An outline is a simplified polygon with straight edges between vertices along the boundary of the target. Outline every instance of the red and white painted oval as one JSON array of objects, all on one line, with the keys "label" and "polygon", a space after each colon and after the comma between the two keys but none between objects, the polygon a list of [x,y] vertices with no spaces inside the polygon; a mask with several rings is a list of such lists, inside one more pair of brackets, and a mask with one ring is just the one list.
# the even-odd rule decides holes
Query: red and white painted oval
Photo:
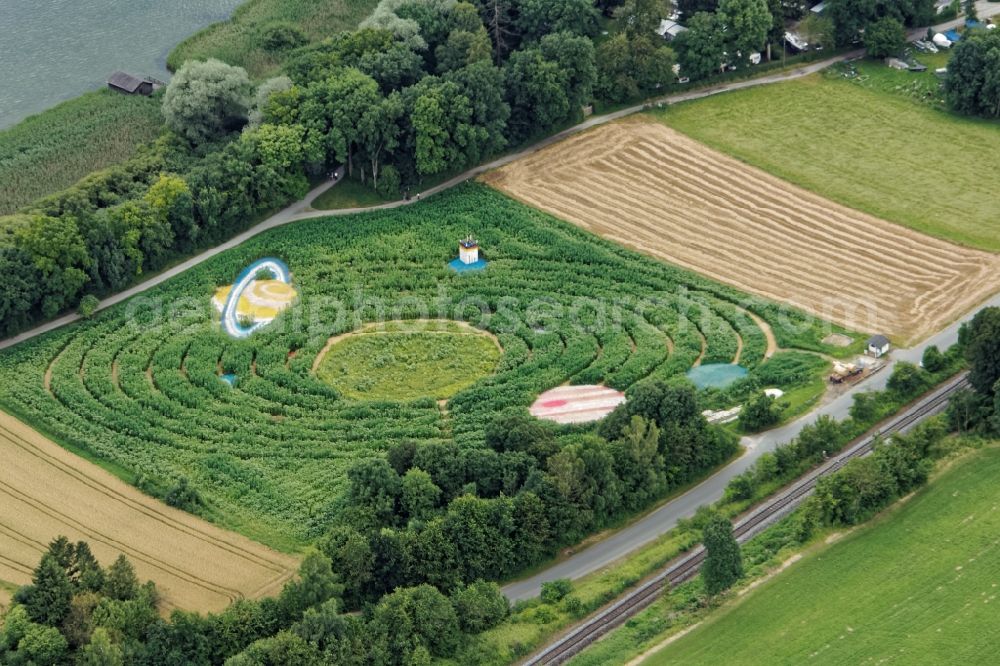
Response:
[{"label": "red and white painted oval", "polygon": [[626,400],[624,394],[608,387],[593,385],[560,386],[542,394],[530,408],[530,413],[537,418],[548,420],[564,424],[592,422],[603,418]]}]

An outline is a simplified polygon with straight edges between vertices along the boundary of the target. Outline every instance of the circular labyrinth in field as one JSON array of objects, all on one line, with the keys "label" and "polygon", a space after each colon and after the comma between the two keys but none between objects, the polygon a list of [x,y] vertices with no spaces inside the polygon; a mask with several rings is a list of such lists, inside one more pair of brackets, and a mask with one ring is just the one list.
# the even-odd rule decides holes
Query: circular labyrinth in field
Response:
[{"label": "circular labyrinth in field", "polygon": [[[184,476],[231,525],[252,526],[252,536],[299,544],[323,533],[340,503],[350,466],[404,440],[454,449],[484,447],[486,428],[504,410],[527,410],[542,392],[563,385],[597,385],[623,391],[643,380],[672,380],[697,364],[738,363],[754,373],[770,362],[767,321],[778,319],[776,307],[756,302],[751,313],[731,290],[634,254],[535,213],[507,198],[479,188],[430,200],[413,210],[383,211],[364,224],[309,220],[273,232],[157,288],[143,307],[110,308],[92,320],[60,329],[0,355],[0,401],[34,424],[109,461],[169,484]],[[295,270],[296,299],[275,323],[241,340],[221,331],[218,313],[182,306],[194,298],[208,302],[206,287],[231,283],[254,256],[269,256],[277,247]],[[455,239],[468,232],[474,219],[492,250],[487,271],[457,276],[445,266]],[[250,285],[242,295],[265,307],[286,288]],[[412,336],[389,325],[366,329],[366,322],[405,320],[424,324]],[[828,331],[797,326],[796,337],[816,345]],[[782,318],[802,324],[795,311],[780,310]],[[437,403],[448,395],[447,410]]]},{"label": "circular labyrinth in field", "polygon": [[473,327],[456,322],[420,322],[408,324],[396,323],[368,327],[360,331],[332,338],[317,358],[314,367],[317,377],[335,388],[345,397],[356,400],[378,400],[405,401],[423,398],[447,399],[494,372],[502,354],[502,350],[496,338]]},{"label": "circular labyrinth in field", "polygon": [[530,413],[535,417],[563,424],[584,423],[595,421],[605,417],[626,400],[622,392],[604,386],[590,385],[581,386],[562,386],[543,393],[530,408]]}]

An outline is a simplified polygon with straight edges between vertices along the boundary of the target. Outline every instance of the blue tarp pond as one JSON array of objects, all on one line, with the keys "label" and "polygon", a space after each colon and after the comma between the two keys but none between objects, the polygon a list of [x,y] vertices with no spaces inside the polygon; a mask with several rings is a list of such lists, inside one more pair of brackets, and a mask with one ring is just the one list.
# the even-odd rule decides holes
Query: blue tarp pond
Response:
[{"label": "blue tarp pond", "polygon": [[745,377],[748,373],[747,369],[739,365],[717,363],[698,366],[688,371],[687,376],[699,390],[709,388],[724,388],[741,378]]},{"label": "blue tarp pond", "polygon": [[449,263],[449,267],[453,270],[459,273],[479,271],[483,270],[487,265],[487,261],[483,259],[480,259],[474,263],[470,264],[465,264],[458,257]]}]

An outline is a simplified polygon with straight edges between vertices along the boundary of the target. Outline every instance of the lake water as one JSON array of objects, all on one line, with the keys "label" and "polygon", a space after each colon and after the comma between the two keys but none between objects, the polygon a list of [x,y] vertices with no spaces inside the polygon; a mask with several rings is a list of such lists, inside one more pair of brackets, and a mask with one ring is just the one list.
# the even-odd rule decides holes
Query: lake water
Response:
[{"label": "lake water", "polygon": [[138,75],[149,75],[165,80],[169,77],[164,64],[168,52],[178,43],[204,26],[227,17],[242,0],[0,0],[0,128],[10,126],[23,118],[87,91],[103,86],[109,73],[119,69]]}]

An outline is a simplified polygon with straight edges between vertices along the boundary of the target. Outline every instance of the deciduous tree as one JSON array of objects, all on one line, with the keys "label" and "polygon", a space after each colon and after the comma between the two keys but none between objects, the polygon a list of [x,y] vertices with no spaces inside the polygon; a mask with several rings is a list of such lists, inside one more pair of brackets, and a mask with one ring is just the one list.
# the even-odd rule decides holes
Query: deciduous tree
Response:
[{"label": "deciduous tree", "polygon": [[546,35],[561,32],[568,32],[576,35],[587,36],[595,36],[597,29],[597,12],[591,0],[519,0],[517,4],[518,12],[516,26],[525,42],[538,40]]},{"label": "deciduous tree", "polygon": [[731,521],[717,513],[712,515],[703,530],[703,541],[707,554],[702,566],[701,572],[707,594],[713,596],[731,587],[743,574],[742,559],[740,548],[733,534]]},{"label": "deciduous tree", "polygon": [[739,422],[743,429],[750,432],[756,432],[775,424],[780,420],[781,410],[773,397],[761,392],[746,403],[739,416]]},{"label": "deciduous tree", "polygon": [[435,588],[429,585],[422,585],[417,587],[400,589],[384,597],[372,611],[369,627],[375,636],[385,641],[390,655],[394,655],[393,659],[403,663],[415,651],[422,647],[434,656],[441,657],[451,656],[457,648],[460,634],[458,619],[451,602]]},{"label": "deciduous tree", "polygon": [[18,247],[26,253],[39,274],[43,291],[41,306],[43,316],[49,318],[54,316],[61,310],[73,304],[88,279],[86,270],[91,262],[75,219],[68,215],[58,219],[43,215],[34,215],[21,227],[14,232]]},{"label": "deciduous tree", "polygon": [[983,309],[975,315],[967,329],[966,358],[970,364],[969,381],[979,394],[992,397],[1000,374],[1000,308],[989,307]]},{"label": "deciduous tree", "polygon": [[718,11],[725,35],[726,48],[730,62],[739,67],[747,66],[750,53],[761,51],[765,44],[773,20],[766,0],[721,0]]},{"label": "deciduous tree", "polygon": [[214,59],[203,61],[189,61],[173,76],[164,96],[163,111],[167,125],[171,130],[195,144],[199,144],[218,138],[227,132],[239,129],[246,123],[253,87],[245,70]]},{"label": "deciduous tree", "polygon": [[687,24],[688,29],[675,38],[681,74],[692,79],[700,79],[719,73],[723,63],[725,46],[725,36],[723,32],[723,25],[717,14],[701,12],[694,15]]},{"label": "deciduous tree", "polygon": [[597,72],[593,42],[585,37],[576,36],[568,32],[561,32],[544,36],[538,45],[545,60],[556,62],[566,75],[567,87],[566,91],[571,107],[578,108],[591,102],[597,77]]},{"label": "deciduous tree", "polygon": [[511,108],[510,135],[516,144],[534,134],[550,128],[568,118],[571,111],[568,89],[569,75],[557,62],[546,59],[539,49],[531,48],[512,53],[506,69],[507,100]]},{"label": "deciduous tree", "polygon": [[875,58],[882,58],[899,55],[906,41],[906,34],[903,26],[897,19],[890,17],[883,17],[868,24],[864,34],[864,43],[869,55]]},{"label": "deciduous tree", "polygon": [[506,618],[509,612],[509,602],[497,584],[492,582],[477,581],[455,591],[451,597],[462,630],[468,633],[479,633],[498,625]]},{"label": "deciduous tree", "polygon": [[968,35],[957,44],[948,64],[948,76],[945,82],[946,97],[951,108],[960,113],[970,115],[980,115],[986,117],[1000,117],[1000,35],[995,31],[989,31],[984,33]]},{"label": "deciduous tree", "polygon": [[618,18],[624,22],[626,32],[630,39],[637,37],[643,37],[654,35],[662,20],[671,13],[671,3],[667,0],[626,0],[620,9],[615,12]]},{"label": "deciduous tree", "polygon": [[441,489],[434,484],[429,474],[418,468],[410,468],[402,478],[401,483],[401,507],[410,519],[424,519],[430,516],[433,510],[439,503],[441,496]]},{"label": "deciduous tree", "polygon": [[121,666],[123,662],[123,654],[121,648],[112,642],[106,628],[100,627],[94,630],[89,643],[80,650],[76,663],[80,666]]},{"label": "deciduous tree", "polygon": [[386,460],[379,458],[371,458],[354,464],[348,471],[348,495],[353,505],[369,508],[385,524],[392,523],[401,489],[399,477]]},{"label": "deciduous tree", "polygon": [[464,151],[466,140],[473,131],[471,124],[472,106],[470,101],[453,81],[445,81],[432,77],[428,77],[409,90],[411,103],[410,117],[413,134],[412,141],[416,170],[421,175],[432,175],[458,168],[466,163],[467,156]]},{"label": "deciduous tree", "polygon": [[504,77],[503,70],[486,61],[480,61],[445,75],[444,80],[455,83],[464,97],[470,101],[471,113],[468,141],[465,147],[466,160],[467,164],[476,164],[501,151],[507,144],[506,131],[511,109],[504,98]]}]

